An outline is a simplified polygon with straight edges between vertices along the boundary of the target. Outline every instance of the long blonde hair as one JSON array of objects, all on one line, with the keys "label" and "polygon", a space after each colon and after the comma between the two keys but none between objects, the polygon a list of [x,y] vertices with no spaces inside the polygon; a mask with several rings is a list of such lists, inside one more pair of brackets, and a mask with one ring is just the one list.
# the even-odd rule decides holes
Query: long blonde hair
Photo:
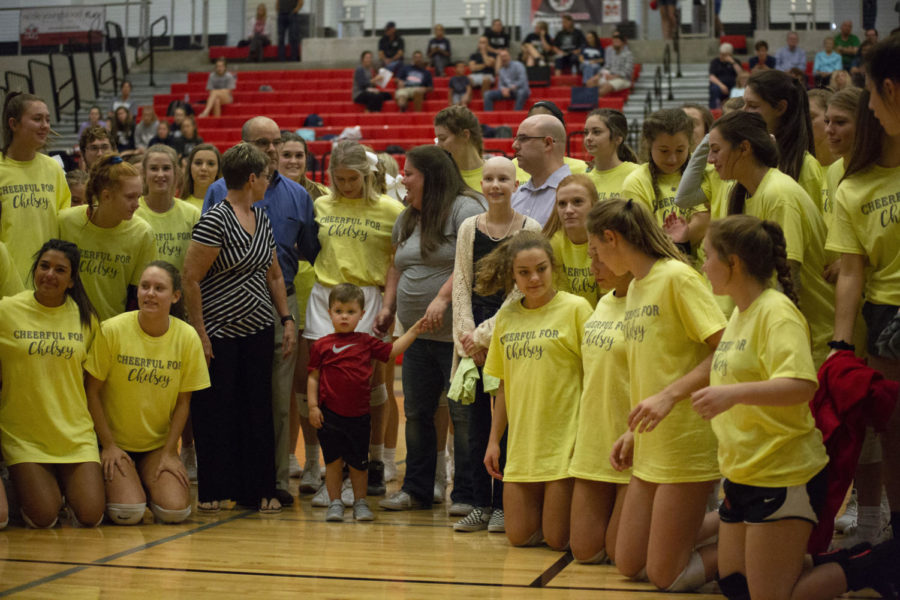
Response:
[{"label": "long blonde hair", "polygon": [[588,215],[587,228],[589,234],[602,238],[604,230],[614,231],[620,234],[624,240],[648,256],[659,258],[669,258],[687,263],[687,258],[675,245],[669,236],[662,230],[649,210],[643,203],[619,198],[611,198],[594,206]]},{"label": "long blonde hair", "polygon": [[362,197],[370,204],[377,204],[380,196],[376,182],[377,159],[374,165],[368,160],[367,153],[375,154],[368,148],[352,140],[344,140],[337,143],[332,150],[329,166],[330,187],[333,198],[337,198],[341,195],[335,184],[335,170],[341,168],[355,170],[360,174],[363,181]]}]

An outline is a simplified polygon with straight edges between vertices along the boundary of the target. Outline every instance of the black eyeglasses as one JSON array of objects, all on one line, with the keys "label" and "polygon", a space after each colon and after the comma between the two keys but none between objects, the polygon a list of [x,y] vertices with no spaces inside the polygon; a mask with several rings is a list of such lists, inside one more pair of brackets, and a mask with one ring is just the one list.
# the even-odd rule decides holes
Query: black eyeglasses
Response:
[{"label": "black eyeglasses", "polygon": [[535,139],[545,139],[551,136],[530,136],[522,134],[515,136],[514,141],[519,143],[521,146],[525,141]]},{"label": "black eyeglasses", "polygon": [[278,138],[274,139],[261,138],[254,140],[245,140],[261,149],[265,150],[271,145],[275,146],[276,148],[280,146],[284,143],[282,139]]}]

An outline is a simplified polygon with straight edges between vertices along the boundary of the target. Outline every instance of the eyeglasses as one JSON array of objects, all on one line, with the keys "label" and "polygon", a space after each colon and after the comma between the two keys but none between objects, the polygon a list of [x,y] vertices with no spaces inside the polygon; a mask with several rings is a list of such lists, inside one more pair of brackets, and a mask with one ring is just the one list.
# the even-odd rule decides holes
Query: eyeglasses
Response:
[{"label": "eyeglasses", "polygon": [[279,138],[274,139],[260,138],[255,140],[245,140],[261,149],[265,150],[271,145],[277,147],[281,146],[285,142]]},{"label": "eyeglasses", "polygon": [[550,136],[530,136],[522,134],[515,136],[514,141],[521,145],[525,142],[529,140],[536,139],[544,139],[549,138],[555,142]]},{"label": "eyeglasses", "polygon": [[108,144],[92,144],[87,146],[85,149],[94,152],[103,152],[112,150],[112,145]]}]

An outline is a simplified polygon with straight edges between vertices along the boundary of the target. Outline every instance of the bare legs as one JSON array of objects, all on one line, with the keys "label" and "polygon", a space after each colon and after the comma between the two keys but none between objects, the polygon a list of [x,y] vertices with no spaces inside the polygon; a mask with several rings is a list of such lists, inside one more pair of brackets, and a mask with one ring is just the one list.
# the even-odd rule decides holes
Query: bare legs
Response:
[{"label": "bare legs", "polygon": [[23,514],[35,527],[44,528],[52,526],[56,521],[59,511],[63,505],[63,493],[77,521],[85,526],[95,526],[99,524],[105,508],[104,487],[100,463],[86,462],[85,463],[57,464],[20,463],[9,467],[10,475],[18,491]]},{"label": "bare legs", "polygon": [[198,117],[206,117],[210,115],[211,112],[214,117],[221,117],[222,106],[232,103],[232,95],[230,90],[221,89],[219,90],[210,90],[205,107]]}]

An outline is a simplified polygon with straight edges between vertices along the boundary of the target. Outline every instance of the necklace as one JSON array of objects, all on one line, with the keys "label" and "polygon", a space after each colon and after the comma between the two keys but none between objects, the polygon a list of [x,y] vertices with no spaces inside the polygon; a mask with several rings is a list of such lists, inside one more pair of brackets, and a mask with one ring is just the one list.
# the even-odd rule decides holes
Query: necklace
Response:
[{"label": "necklace", "polygon": [[496,238],[492,236],[489,228],[489,224],[487,219],[487,215],[485,213],[484,220],[484,225],[485,233],[490,240],[494,242],[499,242],[506,238],[509,234],[512,228],[512,226],[517,216],[514,211],[513,214],[507,226],[506,232],[501,236]]}]

